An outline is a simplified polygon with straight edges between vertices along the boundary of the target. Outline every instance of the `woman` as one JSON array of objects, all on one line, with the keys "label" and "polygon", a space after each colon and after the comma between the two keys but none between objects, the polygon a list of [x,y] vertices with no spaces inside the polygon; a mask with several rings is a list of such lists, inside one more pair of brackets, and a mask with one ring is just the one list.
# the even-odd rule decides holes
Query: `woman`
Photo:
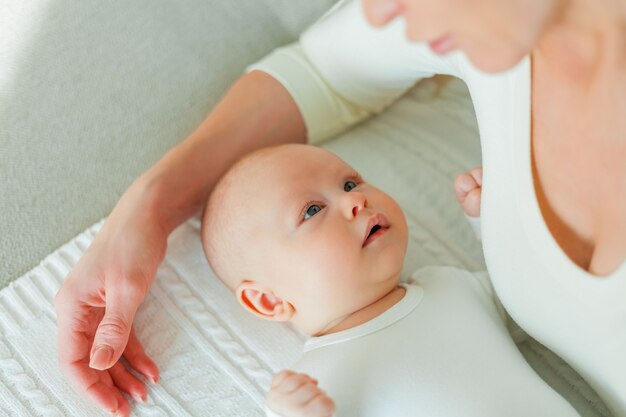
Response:
[{"label": "woman", "polygon": [[[77,388],[102,407],[128,416],[129,406],[121,390],[140,400],[146,397],[146,387],[118,361],[122,353],[132,368],[156,382],[159,373],[155,364],[146,356],[131,327],[136,310],[149,289],[166,248],[166,237],[175,227],[200,209],[218,176],[241,155],[256,148],[280,143],[314,141],[329,137],[388,105],[422,77],[441,72],[463,77],[472,95],[479,125],[483,152],[482,233],[486,263],[500,299],[519,325],[566,360],[586,378],[617,416],[626,416],[626,142],[626,3],[618,0],[365,0],[347,3],[303,34],[300,43],[277,51],[250,69],[233,87],[195,132],[143,175],[127,190],[93,243],[71,273],[56,298],[59,330],[59,358],[62,369]],[[375,29],[367,24],[363,11],[371,23],[385,28]]]}]

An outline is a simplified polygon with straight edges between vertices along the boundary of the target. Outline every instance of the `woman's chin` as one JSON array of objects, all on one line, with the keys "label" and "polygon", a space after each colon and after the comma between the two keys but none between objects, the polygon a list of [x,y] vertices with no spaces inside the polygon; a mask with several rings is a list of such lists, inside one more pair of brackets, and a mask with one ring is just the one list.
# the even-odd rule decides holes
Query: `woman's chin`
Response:
[{"label": "woman's chin", "polygon": [[523,59],[526,54],[517,52],[511,53],[494,53],[488,54],[484,52],[471,54],[467,53],[468,58],[474,66],[484,72],[491,73],[497,73],[504,72],[513,68]]}]

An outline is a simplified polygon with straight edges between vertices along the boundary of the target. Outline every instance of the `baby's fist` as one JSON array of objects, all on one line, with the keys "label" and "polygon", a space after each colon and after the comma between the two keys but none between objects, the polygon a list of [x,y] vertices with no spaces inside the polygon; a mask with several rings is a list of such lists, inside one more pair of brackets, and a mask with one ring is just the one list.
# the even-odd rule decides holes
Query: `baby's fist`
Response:
[{"label": "baby's fist", "polygon": [[478,167],[460,175],[454,180],[454,185],[456,196],[464,211],[470,217],[480,217],[482,174],[482,167]]},{"label": "baby's fist", "polygon": [[329,397],[317,385],[318,381],[307,375],[285,370],[274,376],[267,398],[267,406],[273,411],[284,417],[331,417],[335,410],[335,405],[333,400]]}]

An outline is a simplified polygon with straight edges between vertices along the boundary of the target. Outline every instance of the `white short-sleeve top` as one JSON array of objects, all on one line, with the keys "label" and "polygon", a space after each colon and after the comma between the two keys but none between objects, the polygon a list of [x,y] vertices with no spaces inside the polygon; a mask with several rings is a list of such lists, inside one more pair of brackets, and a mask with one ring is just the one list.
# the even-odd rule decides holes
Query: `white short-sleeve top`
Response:
[{"label": "white short-sleeve top", "polygon": [[550,233],[541,214],[534,188],[531,165],[531,78],[530,57],[526,57],[514,69],[498,74],[486,74],[476,69],[460,51],[442,57],[433,53],[425,43],[409,43],[405,37],[404,21],[399,18],[383,28],[373,28],[367,22],[359,1],[342,1],[304,33],[298,43],[277,50],[247,70],[263,70],[277,79],[290,92],[302,113],[311,143],[319,142],[388,106],[421,78],[437,74],[449,74],[465,80],[472,98],[480,131],[484,176],[481,207],[483,248],[487,266],[496,292],[509,313],[524,330],[563,358],[589,382],[617,416],[626,416],[626,263],[607,277],[595,277],[573,263],[561,249]]}]

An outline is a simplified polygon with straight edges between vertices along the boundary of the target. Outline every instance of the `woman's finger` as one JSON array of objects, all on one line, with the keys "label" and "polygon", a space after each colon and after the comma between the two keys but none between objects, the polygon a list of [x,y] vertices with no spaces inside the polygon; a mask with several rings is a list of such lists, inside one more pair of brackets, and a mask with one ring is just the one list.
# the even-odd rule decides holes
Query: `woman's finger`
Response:
[{"label": "woman's finger", "polygon": [[97,371],[88,367],[86,363],[75,363],[68,366],[68,371],[70,379],[79,392],[84,392],[87,399],[93,403],[111,413],[115,413],[126,416],[130,414],[130,407],[127,401],[121,393],[119,389],[114,386],[111,377],[107,371]]},{"label": "woman's finger", "polygon": [[142,277],[127,277],[109,280],[106,285],[106,306],[105,313],[97,329],[90,355],[90,367],[100,370],[108,369],[120,359],[126,347],[136,311],[146,295],[148,287]]},{"label": "woman's finger", "polygon": [[112,413],[124,406],[123,402],[127,402],[121,395],[121,403],[119,390],[114,386],[111,378],[107,372],[98,371],[88,367],[89,353],[93,335],[103,313],[102,308],[94,307],[83,301],[85,297],[70,283],[66,283],[55,297],[55,306],[57,314],[57,346],[59,366],[63,373],[78,392],[85,393],[87,399]]},{"label": "woman's finger", "polygon": [[147,392],[145,384],[137,378],[119,361],[109,369],[109,373],[117,388],[127,393],[136,401],[140,403],[145,403],[147,396]]},{"label": "woman's finger", "polygon": [[116,416],[123,417],[129,417],[130,415],[131,409],[130,405],[126,399],[119,390],[116,390],[115,394],[118,404],[118,408],[116,412],[115,413]]},{"label": "woman's finger", "polygon": [[131,330],[126,348],[124,351],[123,356],[131,367],[140,373],[152,384],[158,383],[159,373],[158,366],[146,355],[142,345],[136,336],[134,326]]}]

